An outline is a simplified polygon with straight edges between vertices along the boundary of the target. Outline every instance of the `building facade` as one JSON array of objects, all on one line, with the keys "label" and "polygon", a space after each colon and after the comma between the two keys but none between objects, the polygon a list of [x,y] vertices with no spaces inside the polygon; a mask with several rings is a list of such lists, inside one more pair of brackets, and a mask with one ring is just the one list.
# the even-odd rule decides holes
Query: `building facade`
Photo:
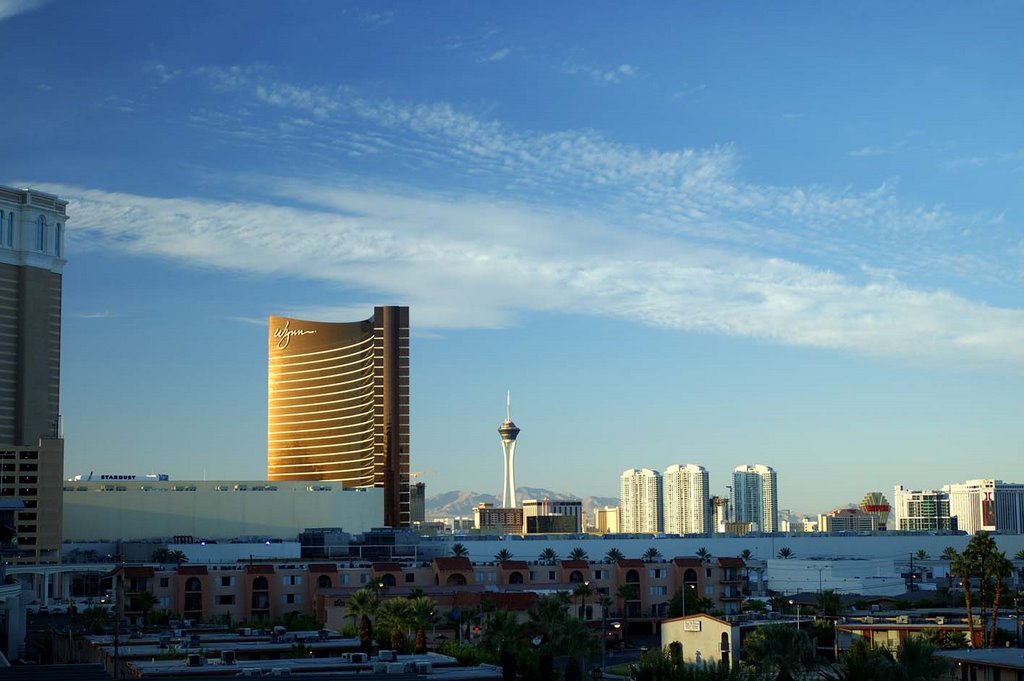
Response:
[{"label": "building facade", "polygon": [[630,469],[623,472],[620,477],[620,531],[626,533],[658,533],[663,531],[662,508],[663,482],[660,473],[651,469]]},{"label": "building facade", "polygon": [[594,532],[599,534],[614,533],[620,532],[620,509],[617,505],[594,509],[594,523],[593,528]]},{"label": "building facade", "polygon": [[693,464],[680,465],[676,464],[668,467],[662,474],[663,484],[663,524],[665,533],[682,535],[691,534],[707,534],[713,532],[713,521],[710,505],[708,470],[701,466]]},{"label": "building facade", "polygon": [[579,533],[583,531],[583,517],[582,504],[581,500],[524,499],[522,503],[523,519],[522,534],[567,533]]},{"label": "building facade", "polygon": [[392,527],[408,527],[411,519],[409,482],[409,310],[405,306],[376,307],[370,320],[348,323],[326,323],[271,316],[269,320],[268,415],[268,479],[272,481],[302,481],[315,480],[337,482],[347,488],[379,487],[384,490],[384,523]]},{"label": "building facade", "polygon": [[519,507],[510,508],[496,507],[490,503],[482,502],[473,509],[475,529],[487,534],[521,534],[523,526],[523,508]]},{"label": "building facade", "polygon": [[874,513],[867,513],[858,508],[844,508],[835,510],[827,514],[819,514],[817,524],[818,531],[829,533],[854,533],[873,532],[878,530],[878,515]]},{"label": "building facade", "polygon": [[734,471],[733,502],[734,518],[735,522],[750,522],[755,531],[766,532],[779,532],[778,514],[777,476],[773,468],[761,464],[750,466],[739,466]]},{"label": "building facade", "polygon": [[943,491],[948,493],[950,514],[956,518],[958,529],[972,535],[980,531],[997,532],[1001,534],[1024,534],[1024,484],[1004,482],[1000,480],[986,479],[979,479],[944,486]]},{"label": "building facade", "polygon": [[899,485],[894,488],[893,515],[893,529],[901,531],[958,530],[957,518],[951,516],[949,494],[940,490],[911,490]]},{"label": "building facade", "polygon": [[26,507],[18,513],[18,549],[14,562],[51,562],[59,560],[62,514],[60,488],[63,471],[63,442],[60,438],[60,379],[62,276],[65,260],[64,244],[68,202],[48,193],[0,186],[0,456],[3,462],[0,495],[22,499]]},{"label": "building facade", "polygon": [[383,524],[383,491],[379,488],[345,489],[341,484],[322,481],[173,481],[146,479],[69,480],[63,483],[64,535],[67,541],[134,540],[188,536],[197,540],[228,540],[245,536],[292,540],[306,529],[331,526],[341,528],[350,533],[366,532]]}]

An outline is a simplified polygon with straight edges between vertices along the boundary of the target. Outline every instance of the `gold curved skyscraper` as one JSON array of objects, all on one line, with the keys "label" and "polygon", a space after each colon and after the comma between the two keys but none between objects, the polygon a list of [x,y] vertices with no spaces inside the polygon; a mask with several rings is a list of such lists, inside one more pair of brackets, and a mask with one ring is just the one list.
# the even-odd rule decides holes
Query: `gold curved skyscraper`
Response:
[{"label": "gold curved skyscraper", "polygon": [[346,488],[383,487],[385,500],[384,522],[393,527],[409,526],[409,339],[408,307],[387,306],[374,308],[374,316],[368,320],[348,323],[317,322],[274,316],[269,317],[268,424],[268,480],[317,480],[339,482]]}]

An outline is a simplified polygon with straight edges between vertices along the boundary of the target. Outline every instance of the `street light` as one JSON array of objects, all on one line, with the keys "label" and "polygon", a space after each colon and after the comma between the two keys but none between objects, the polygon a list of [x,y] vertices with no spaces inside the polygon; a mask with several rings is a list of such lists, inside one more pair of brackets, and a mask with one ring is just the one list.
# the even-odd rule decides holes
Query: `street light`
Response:
[{"label": "street light", "polygon": [[797,613],[797,624],[798,630],[800,627],[800,603],[790,599],[789,603],[791,606],[795,604]]}]

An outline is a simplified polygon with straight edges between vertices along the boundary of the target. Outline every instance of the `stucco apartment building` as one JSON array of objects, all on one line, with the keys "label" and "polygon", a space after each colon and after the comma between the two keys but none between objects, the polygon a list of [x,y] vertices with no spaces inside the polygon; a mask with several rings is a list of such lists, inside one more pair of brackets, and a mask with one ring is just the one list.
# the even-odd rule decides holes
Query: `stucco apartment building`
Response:
[{"label": "stucco apartment building", "polygon": [[[383,598],[420,592],[437,600],[442,617],[454,610],[473,613],[493,607],[524,611],[539,593],[570,592],[586,582],[592,595],[573,601],[589,621],[626,616],[633,622],[655,622],[664,618],[673,595],[684,586],[712,602],[723,615],[738,613],[745,583],[744,564],[740,558],[720,558],[707,562],[695,557],[680,557],[652,562],[628,558],[613,562],[562,560],[550,564],[521,560],[475,563],[464,557],[440,557],[428,562],[291,561],[196,565],[135,565],[118,567],[114,575],[114,594],[122,594],[123,614],[134,621],[142,622],[141,593],[150,592],[157,598],[155,608],[192,621],[234,623],[257,620],[273,621],[292,611],[315,616],[325,627],[336,628],[352,623],[344,608],[352,593],[363,587],[377,588]],[[622,584],[634,585],[628,598],[623,598],[618,590]],[[603,614],[600,603],[602,595],[611,599],[611,604]]]}]

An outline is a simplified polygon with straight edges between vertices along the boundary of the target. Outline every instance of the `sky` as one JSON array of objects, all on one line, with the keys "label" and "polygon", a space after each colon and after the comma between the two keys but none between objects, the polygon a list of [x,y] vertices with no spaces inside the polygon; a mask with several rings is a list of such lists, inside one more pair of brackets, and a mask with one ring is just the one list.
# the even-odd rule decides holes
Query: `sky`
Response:
[{"label": "sky", "polygon": [[273,314],[328,321],[364,320],[381,303],[411,306],[411,466],[433,494],[455,489],[498,493],[503,468],[497,430],[509,390],[519,435],[516,482],[579,495],[616,496],[623,469],[695,463],[709,468],[713,493],[724,493],[736,465],[767,464],[778,470],[780,506],[799,513],[823,513],[899,484],[922,489],[979,477],[1024,482],[1024,170],[1023,5],[1017,2],[689,3],[533,2],[149,2],[0,0],[4,84],[0,117],[0,183],[51,191],[70,201],[64,276],[62,407],[67,472],[165,472],[177,479],[258,479],[266,476],[266,316]]}]

